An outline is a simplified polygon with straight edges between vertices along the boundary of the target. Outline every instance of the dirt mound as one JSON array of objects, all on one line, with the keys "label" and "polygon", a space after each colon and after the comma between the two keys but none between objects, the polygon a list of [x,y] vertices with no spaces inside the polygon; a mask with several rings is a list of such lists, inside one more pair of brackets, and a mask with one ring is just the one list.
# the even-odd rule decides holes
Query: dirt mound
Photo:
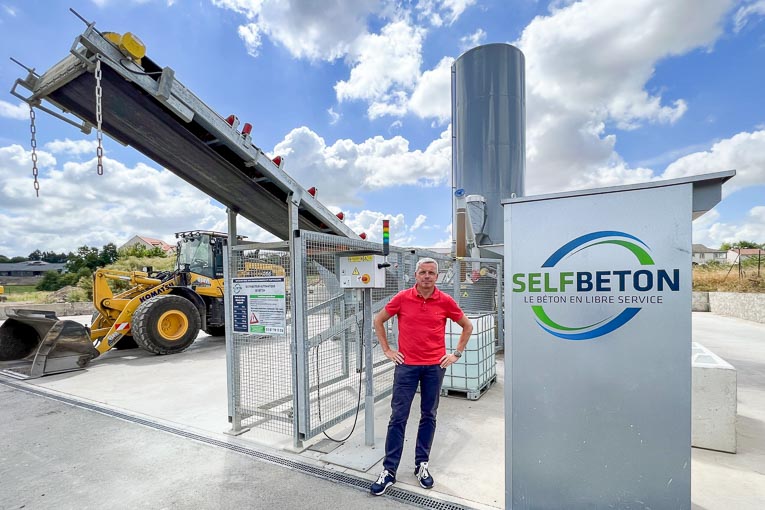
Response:
[{"label": "dirt mound", "polygon": [[48,302],[55,303],[62,303],[67,302],[67,299],[71,293],[77,290],[77,287],[73,286],[66,286],[56,291],[51,293],[47,298]]}]

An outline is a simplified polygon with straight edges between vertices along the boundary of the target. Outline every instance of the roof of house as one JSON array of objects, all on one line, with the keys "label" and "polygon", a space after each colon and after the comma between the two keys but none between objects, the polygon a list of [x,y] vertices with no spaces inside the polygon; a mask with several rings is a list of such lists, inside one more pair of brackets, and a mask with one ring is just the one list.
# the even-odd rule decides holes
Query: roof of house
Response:
[{"label": "roof of house", "polygon": [[145,236],[138,235],[138,237],[147,243],[155,247],[159,247],[166,252],[174,249],[176,247],[173,245],[171,245],[161,240],[156,239]]},{"label": "roof of house", "polygon": [[747,255],[747,256],[752,255],[759,255],[757,254],[765,255],[765,249],[755,248],[732,248],[728,251],[736,254]]},{"label": "roof of house", "polygon": [[50,263],[42,261],[23,261],[25,262],[7,263],[0,263],[0,271],[6,272],[9,271],[13,272],[26,271],[56,271],[63,270],[65,266],[65,263]]},{"label": "roof of house", "polygon": [[725,250],[722,250],[709,248],[702,244],[692,244],[692,252],[695,253],[725,253]]}]

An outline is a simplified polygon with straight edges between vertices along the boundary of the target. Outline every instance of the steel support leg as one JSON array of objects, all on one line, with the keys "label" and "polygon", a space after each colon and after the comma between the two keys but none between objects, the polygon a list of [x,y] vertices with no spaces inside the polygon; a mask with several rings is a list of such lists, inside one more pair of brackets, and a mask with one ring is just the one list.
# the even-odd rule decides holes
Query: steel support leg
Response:
[{"label": "steel support leg", "polygon": [[364,325],[362,333],[363,337],[364,353],[365,363],[364,361],[366,383],[365,402],[365,446],[375,446],[375,440],[374,425],[375,405],[373,379],[373,371],[374,367],[373,362],[372,327],[372,290],[368,288],[362,290],[363,294],[363,309]]}]

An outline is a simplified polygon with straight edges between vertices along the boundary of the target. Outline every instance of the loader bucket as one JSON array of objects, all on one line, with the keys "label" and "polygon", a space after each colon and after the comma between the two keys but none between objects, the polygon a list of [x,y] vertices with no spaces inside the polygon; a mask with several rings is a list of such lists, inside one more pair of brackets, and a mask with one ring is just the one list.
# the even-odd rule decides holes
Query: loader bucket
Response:
[{"label": "loader bucket", "polygon": [[4,374],[20,379],[37,378],[45,375],[83,369],[93,359],[100,355],[92,343],[88,329],[75,321],[58,319],[53,311],[24,310],[20,309],[7,311],[8,318],[0,327],[0,367]]}]

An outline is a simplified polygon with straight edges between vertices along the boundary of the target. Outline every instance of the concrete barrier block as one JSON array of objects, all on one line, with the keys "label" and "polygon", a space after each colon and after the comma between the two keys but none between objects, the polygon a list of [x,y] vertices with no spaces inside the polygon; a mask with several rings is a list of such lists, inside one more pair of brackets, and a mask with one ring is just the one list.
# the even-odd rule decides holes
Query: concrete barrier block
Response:
[{"label": "concrete barrier block", "polygon": [[736,453],[737,375],[734,367],[702,345],[694,342],[692,348],[692,446],[701,448]]},{"label": "concrete barrier block", "polygon": [[716,314],[728,316],[761,323],[765,323],[765,294],[759,293],[741,293],[719,292],[709,292],[709,301],[710,311]]},{"label": "concrete barrier block", "polygon": [[701,292],[694,291],[692,294],[692,311],[697,312],[710,312],[709,292]]},{"label": "concrete barrier block", "polygon": [[6,310],[21,309],[43,310],[54,311],[58,317],[63,317],[77,315],[88,315],[93,313],[94,309],[91,302],[78,302],[74,303],[56,303],[42,304],[8,303],[3,303],[0,307],[0,320],[7,319]]}]

